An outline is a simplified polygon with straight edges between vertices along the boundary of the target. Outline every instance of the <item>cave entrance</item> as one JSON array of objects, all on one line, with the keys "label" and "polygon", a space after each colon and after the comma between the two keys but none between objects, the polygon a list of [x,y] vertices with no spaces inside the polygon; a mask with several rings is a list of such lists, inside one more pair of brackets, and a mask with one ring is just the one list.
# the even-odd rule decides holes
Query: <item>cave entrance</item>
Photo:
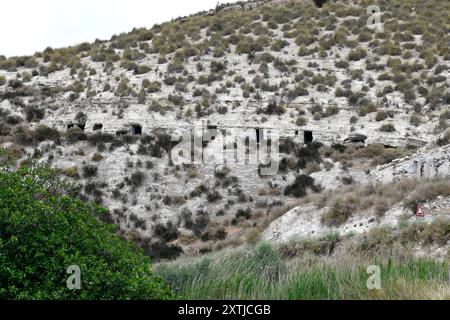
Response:
[{"label": "cave entrance", "polygon": [[127,130],[120,130],[116,132],[116,135],[119,136],[124,136],[129,135],[129,131]]},{"label": "cave entrance", "polygon": [[311,131],[304,131],[304,143],[307,144],[312,143],[313,141],[313,132]]},{"label": "cave entrance", "polygon": [[208,124],[207,129],[209,132],[210,137],[210,141],[214,141],[218,134],[218,126],[213,125],[209,125]]},{"label": "cave entrance", "polygon": [[132,124],[131,133],[133,135],[142,135],[142,126],[137,124],[133,125]]},{"label": "cave entrance", "polygon": [[204,128],[203,134],[202,141],[203,148],[205,148],[208,146],[209,142],[214,141],[218,135],[219,134],[218,127],[214,125],[208,125],[205,130]]},{"label": "cave entrance", "polygon": [[319,8],[322,8],[325,3],[329,1],[330,0],[314,0],[315,5]]},{"label": "cave entrance", "polygon": [[93,127],[93,131],[98,131],[103,129],[103,124],[95,124]]}]

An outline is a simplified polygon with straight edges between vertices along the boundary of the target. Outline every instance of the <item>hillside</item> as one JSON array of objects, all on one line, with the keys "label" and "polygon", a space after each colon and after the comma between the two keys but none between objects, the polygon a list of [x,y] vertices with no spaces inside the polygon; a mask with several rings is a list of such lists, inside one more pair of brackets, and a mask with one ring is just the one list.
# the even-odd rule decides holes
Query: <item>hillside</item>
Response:
[{"label": "hillside", "polygon": [[[286,236],[305,237],[311,229],[330,231],[347,223],[353,233],[352,223],[370,220],[379,227],[384,214],[389,223],[396,217],[406,215],[414,223],[414,212],[403,206],[416,190],[414,186],[406,188],[399,199],[373,198],[370,204],[363,202],[382,183],[394,194],[399,179],[436,179],[443,187],[413,205],[443,197],[442,203],[449,204],[449,161],[448,155],[450,107],[449,74],[450,59],[449,2],[437,0],[330,1],[319,7],[312,1],[273,1],[248,2],[221,6],[215,10],[181,18],[145,29],[137,29],[111,38],[60,49],[48,48],[29,57],[0,58],[0,146],[7,150],[17,168],[36,160],[57,169],[79,187],[76,198],[98,203],[109,209],[109,220],[117,225],[121,236],[142,246],[146,254],[156,259],[175,258],[182,254],[195,255],[270,239],[275,226],[279,226]],[[272,159],[280,166],[276,175],[264,176],[260,171],[264,166],[235,161],[234,141],[241,133],[253,140],[269,140],[268,131],[278,131],[280,155]],[[188,133],[193,125],[215,137],[202,143],[203,158],[231,155],[227,163],[177,164],[173,160],[171,135]],[[367,7],[374,4],[380,6],[382,27],[374,30],[367,26]],[[315,220],[313,227],[295,217],[299,211]],[[343,209],[335,198],[359,198]],[[356,135],[367,137],[364,143],[346,143]],[[304,203],[315,207],[305,214]],[[228,140],[223,134],[227,129],[233,140]],[[202,150],[187,150],[193,154]]]}]

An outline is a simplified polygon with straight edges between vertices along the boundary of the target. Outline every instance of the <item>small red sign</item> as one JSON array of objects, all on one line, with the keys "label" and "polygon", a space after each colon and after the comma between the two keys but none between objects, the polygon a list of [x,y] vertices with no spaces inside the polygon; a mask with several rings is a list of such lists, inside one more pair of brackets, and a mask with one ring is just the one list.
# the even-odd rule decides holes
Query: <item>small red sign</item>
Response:
[{"label": "small red sign", "polygon": [[424,217],[425,215],[421,205],[419,205],[417,206],[416,215],[418,217]]}]

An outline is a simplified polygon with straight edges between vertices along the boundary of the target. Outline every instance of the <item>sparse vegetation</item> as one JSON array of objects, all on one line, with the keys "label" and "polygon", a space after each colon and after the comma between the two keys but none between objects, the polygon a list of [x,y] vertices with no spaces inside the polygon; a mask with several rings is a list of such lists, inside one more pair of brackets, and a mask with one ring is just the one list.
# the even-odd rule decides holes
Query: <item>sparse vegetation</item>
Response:
[{"label": "sparse vegetation", "polygon": [[388,132],[388,133],[396,131],[395,126],[392,124],[385,124],[380,127],[380,131],[384,132]]},{"label": "sparse vegetation", "polygon": [[308,176],[304,175],[300,175],[298,176],[297,176],[293,184],[289,185],[285,188],[284,195],[289,196],[297,197],[297,198],[305,196],[307,194],[307,190],[310,189],[315,192],[319,192],[320,190],[320,186],[315,185],[314,179]]}]

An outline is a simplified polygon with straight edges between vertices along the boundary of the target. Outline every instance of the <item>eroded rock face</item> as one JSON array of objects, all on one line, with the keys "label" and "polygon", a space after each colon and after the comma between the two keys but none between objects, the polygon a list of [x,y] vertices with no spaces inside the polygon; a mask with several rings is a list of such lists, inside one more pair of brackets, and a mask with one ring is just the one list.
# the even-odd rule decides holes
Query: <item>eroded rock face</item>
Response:
[{"label": "eroded rock face", "polygon": [[[394,227],[398,225],[400,219],[405,220],[405,216],[411,216],[410,209],[397,205],[386,212],[381,219],[375,219],[373,211],[356,212],[342,225],[338,227],[328,227],[321,223],[321,217],[329,208],[318,208],[314,206],[302,206],[294,208],[272,223],[263,234],[264,239],[275,242],[284,242],[294,239],[323,236],[335,232],[344,235],[351,233],[364,233],[375,227],[389,226]],[[388,164],[380,166],[363,179],[359,179],[359,182],[379,184],[389,183],[406,179],[415,179],[419,185],[421,180],[434,179],[450,179],[450,145],[440,147],[436,145],[437,138],[422,148],[414,155],[401,159],[397,159]],[[418,220],[429,223],[440,217],[448,217],[450,213],[450,197],[440,197],[436,199],[422,204],[422,208],[425,213],[425,217]],[[418,221],[417,217],[410,217],[409,222]],[[330,183],[329,187],[337,189],[338,185]]]},{"label": "eroded rock face", "polygon": [[402,159],[397,159],[386,165],[379,167],[371,173],[371,179],[375,182],[379,182],[386,183],[406,178],[425,179],[429,179],[441,177],[445,178],[450,176],[450,145],[447,146],[437,147],[430,149],[426,148],[409,157]]},{"label": "eroded rock face", "polygon": [[[262,234],[263,239],[271,242],[280,243],[310,238],[319,238],[333,233],[337,233],[343,236],[351,234],[361,234],[369,231],[374,228],[383,227],[397,227],[400,221],[404,223],[425,222],[430,223],[435,220],[441,218],[447,218],[450,214],[450,197],[438,197],[438,198],[423,205],[423,209],[426,217],[420,218],[411,215],[409,209],[405,208],[400,204],[388,210],[382,218],[378,220],[374,218],[373,212],[358,212],[352,215],[347,222],[338,227],[330,227],[324,226],[321,222],[321,215],[330,208],[318,208],[315,206],[305,206],[294,208],[272,223]],[[405,215],[409,216],[410,218],[405,219]]]}]

